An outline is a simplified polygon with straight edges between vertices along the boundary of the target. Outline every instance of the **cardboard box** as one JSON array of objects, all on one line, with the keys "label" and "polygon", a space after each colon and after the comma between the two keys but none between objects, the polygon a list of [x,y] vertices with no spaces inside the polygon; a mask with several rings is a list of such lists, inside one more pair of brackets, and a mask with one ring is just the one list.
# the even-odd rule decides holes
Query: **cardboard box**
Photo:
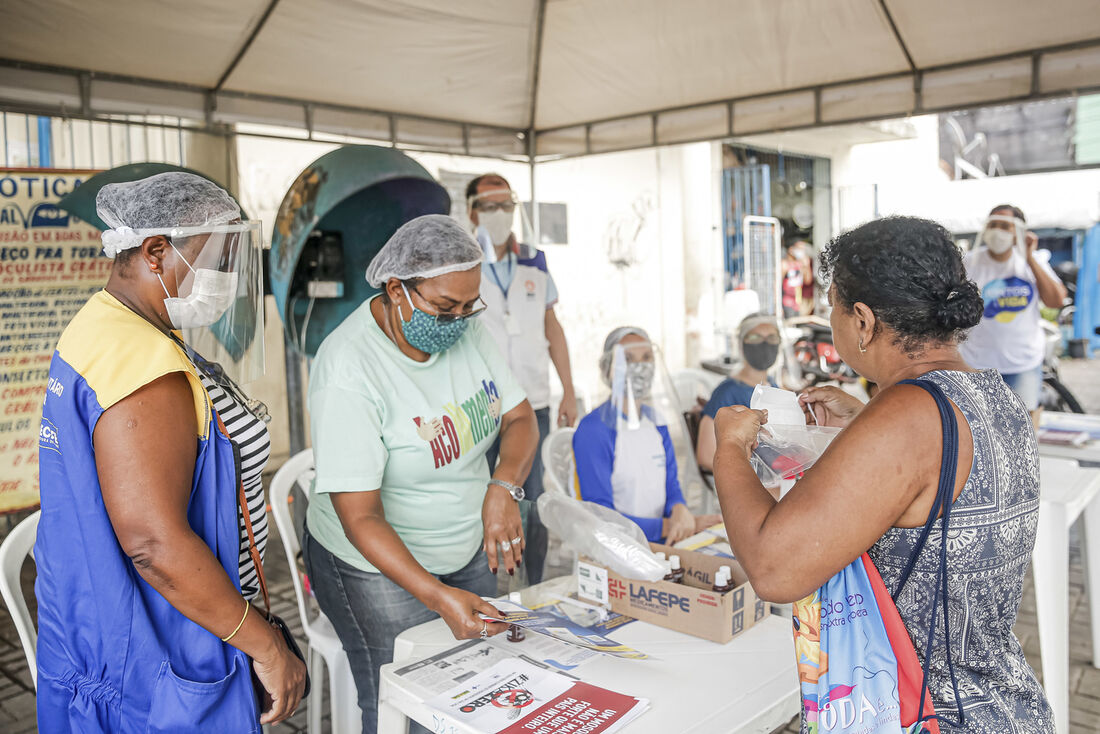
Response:
[{"label": "cardboard box", "polygon": [[[751,627],[768,613],[768,605],[757,598],[742,568],[735,560],[650,543],[652,551],[679,556],[685,575],[682,584],[665,581],[650,582],[626,579],[587,558],[580,558],[578,565],[578,594],[582,599],[607,606],[613,611],[647,622],[719,643],[727,642]],[[721,595],[712,589],[716,573],[721,566],[729,566],[736,587]]]}]

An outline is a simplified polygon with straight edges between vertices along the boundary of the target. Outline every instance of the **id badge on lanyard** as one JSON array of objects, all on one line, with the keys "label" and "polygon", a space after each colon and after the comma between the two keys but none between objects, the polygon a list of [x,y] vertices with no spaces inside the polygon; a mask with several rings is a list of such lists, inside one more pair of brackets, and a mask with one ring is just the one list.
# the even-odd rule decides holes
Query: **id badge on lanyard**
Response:
[{"label": "id badge on lanyard", "polygon": [[491,266],[491,273],[502,293],[504,297],[504,301],[505,315],[504,313],[506,333],[510,336],[519,336],[522,332],[522,326],[518,315],[511,312],[509,300],[509,292],[510,288],[505,288],[498,276],[494,267]]}]

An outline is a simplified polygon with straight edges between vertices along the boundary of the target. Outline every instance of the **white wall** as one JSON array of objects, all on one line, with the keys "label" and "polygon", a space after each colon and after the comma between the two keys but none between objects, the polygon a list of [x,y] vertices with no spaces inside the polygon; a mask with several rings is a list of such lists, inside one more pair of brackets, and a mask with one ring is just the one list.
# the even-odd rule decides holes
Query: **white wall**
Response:
[{"label": "white wall", "polygon": [[[557,311],[570,343],[576,386],[596,400],[602,389],[595,366],[608,330],[624,324],[643,325],[662,348],[671,370],[698,359],[699,349],[709,349],[713,330],[706,312],[721,280],[721,247],[714,220],[715,206],[712,195],[717,179],[708,143],[551,162],[536,167],[538,200],[568,205],[568,244],[546,246],[547,259],[561,296]],[[252,217],[262,219],[267,236],[283,196],[302,169],[338,144],[279,140],[241,136],[238,141],[241,202]],[[434,176],[441,170],[467,172],[472,175],[494,171],[506,176],[521,199],[530,196],[529,168],[525,164],[429,153],[408,152]],[[282,379],[282,343],[269,331],[267,381]],[[615,238],[636,262],[619,268],[609,262],[608,247]],[[699,302],[704,304],[704,318],[698,317]],[[555,392],[561,393],[556,378],[551,378]]]},{"label": "white wall", "polygon": [[714,174],[709,143],[584,157],[538,165],[537,186],[540,200],[568,203],[569,245],[546,248],[548,261],[562,297],[557,311],[570,341],[576,385],[597,400],[602,389],[596,366],[607,332],[619,325],[643,326],[662,349],[669,370],[679,369],[690,359],[695,362],[702,344],[709,336],[700,325],[699,306],[703,301],[705,313],[710,308],[711,290],[721,284],[720,243],[714,220]]}]

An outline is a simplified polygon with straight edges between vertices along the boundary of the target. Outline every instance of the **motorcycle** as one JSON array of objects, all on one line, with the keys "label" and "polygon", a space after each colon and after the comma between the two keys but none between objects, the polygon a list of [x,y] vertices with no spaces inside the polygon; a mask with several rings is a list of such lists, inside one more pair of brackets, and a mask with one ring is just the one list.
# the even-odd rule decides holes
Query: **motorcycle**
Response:
[{"label": "motorcycle", "polygon": [[834,381],[842,384],[857,383],[860,377],[842,360],[833,343],[831,327],[827,321],[818,317],[809,316],[790,319],[786,322],[787,333],[794,336],[788,340],[787,358],[789,365],[788,369],[795,381],[801,383],[803,388]]},{"label": "motorcycle", "polygon": [[1043,367],[1043,382],[1040,395],[1040,405],[1044,410],[1060,412],[1086,413],[1079,401],[1061,380],[1059,374],[1061,343],[1062,339],[1060,330],[1055,324],[1042,319],[1041,325],[1044,332],[1045,348]]},{"label": "motorcycle", "polygon": [[1040,406],[1045,410],[1064,412],[1081,413],[1085,412],[1079,401],[1060,379],[1059,370],[1063,328],[1072,326],[1075,312],[1076,288],[1078,273],[1078,266],[1070,260],[1054,266],[1053,270],[1065,286],[1067,291],[1067,298],[1057,317],[1056,324],[1041,319],[1045,342],[1044,348],[1043,379],[1040,396]]}]

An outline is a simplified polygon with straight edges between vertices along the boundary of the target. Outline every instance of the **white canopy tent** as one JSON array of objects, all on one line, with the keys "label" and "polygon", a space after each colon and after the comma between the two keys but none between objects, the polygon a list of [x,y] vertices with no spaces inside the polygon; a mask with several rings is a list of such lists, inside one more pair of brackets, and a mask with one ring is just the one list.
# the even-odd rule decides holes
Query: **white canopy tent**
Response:
[{"label": "white canopy tent", "polygon": [[1096,0],[919,0],[388,0],[35,0],[0,0],[0,109],[95,119],[120,114],[170,115],[212,126],[218,123],[262,123],[385,141],[398,145],[447,152],[534,160],[898,116],[977,105],[1047,97],[1100,89],[1100,2]]}]

